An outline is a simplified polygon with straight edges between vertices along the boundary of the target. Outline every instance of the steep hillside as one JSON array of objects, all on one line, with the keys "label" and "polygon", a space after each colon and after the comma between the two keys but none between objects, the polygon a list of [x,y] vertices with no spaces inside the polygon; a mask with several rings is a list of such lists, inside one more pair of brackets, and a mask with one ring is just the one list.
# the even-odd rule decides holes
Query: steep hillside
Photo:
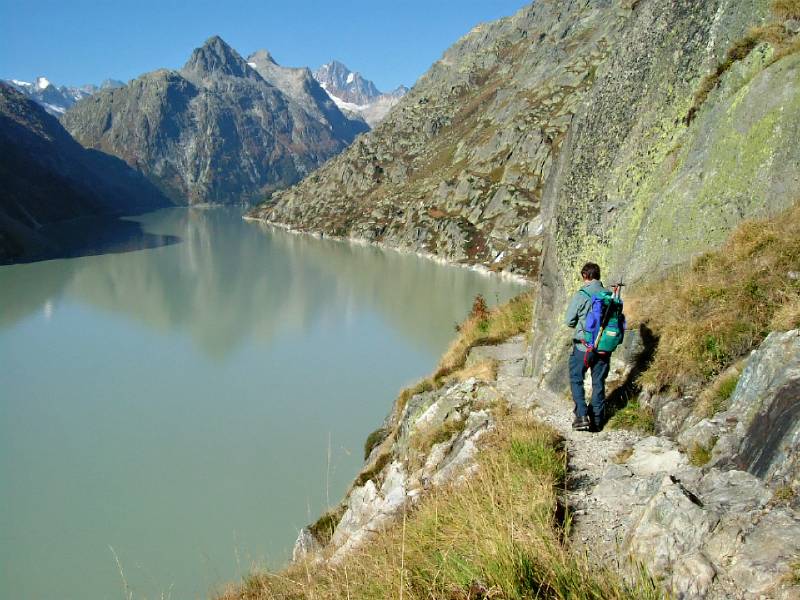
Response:
[{"label": "steep hillside", "polygon": [[41,228],[55,223],[88,216],[129,214],[168,205],[169,201],[149,182],[118,159],[99,152],[85,149],[72,139],[55,118],[45,112],[43,108],[10,86],[0,82],[0,263],[53,250],[53,239]]},{"label": "steep hillside", "polygon": [[[628,276],[681,259],[708,241],[717,244],[740,218],[786,207],[797,157],[796,145],[787,143],[797,124],[797,83],[792,54],[766,67],[773,52],[770,43],[757,44],[745,61],[735,61],[690,124],[687,118],[702,78],[724,60],[729,47],[768,17],[767,0],[657,3],[653,1],[605,0],[556,2],[541,0],[506,19],[476,27],[443,55],[377,129],[297,186],[274,196],[250,216],[301,231],[357,238],[530,276],[537,274],[543,247],[550,244],[570,268],[587,256],[594,256],[615,269],[636,257]],[[664,228],[678,222],[681,234],[672,236]]]},{"label": "steep hillside", "polygon": [[510,18],[477,27],[446,52],[399,103],[380,126],[311,177],[251,213],[254,217],[298,229],[346,237],[352,236],[440,256],[456,261],[529,275],[535,273],[541,248],[541,225],[538,217],[545,178],[583,96],[594,83],[598,64],[603,61],[629,14],[611,3],[537,2]]},{"label": "steep hillside", "polygon": [[[84,146],[100,149],[118,156],[143,173],[177,203],[237,203],[253,201],[272,191],[294,183],[344,148],[365,126],[349,122],[335,107],[312,115],[289,95],[267,81],[219,37],[213,37],[194,52],[180,71],[161,70],[143,75],[121,88],[102,91],[76,104],[63,117],[64,126]],[[336,122],[329,121],[329,115],[335,116]]]}]

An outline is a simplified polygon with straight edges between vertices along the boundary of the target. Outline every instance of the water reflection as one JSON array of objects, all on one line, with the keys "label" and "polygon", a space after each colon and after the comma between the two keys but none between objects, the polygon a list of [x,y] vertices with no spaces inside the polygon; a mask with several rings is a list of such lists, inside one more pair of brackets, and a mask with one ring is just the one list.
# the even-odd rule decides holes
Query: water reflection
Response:
[{"label": "water reflection", "polygon": [[119,569],[108,548],[114,546],[136,597],[208,598],[208,586],[238,578],[251,557],[276,566],[287,559],[298,529],[340,497],[361,465],[362,440],[384,418],[399,387],[429,371],[453,334],[452,323],[463,318],[475,293],[508,297],[520,287],[397,253],[263,230],[231,211],[173,209],[139,217],[142,230],[156,238],[170,236],[180,242],[137,251],[0,267],[0,507],[0,598],[110,598],[120,596]]},{"label": "water reflection", "polygon": [[[0,326],[6,326],[47,305],[52,310],[65,295],[106,310],[124,313],[160,331],[185,331],[206,354],[221,359],[232,353],[247,335],[267,340],[278,334],[291,334],[308,328],[317,320],[340,320],[367,310],[378,312],[413,343],[436,352],[453,332],[441,323],[454,324],[464,318],[472,295],[482,293],[492,300],[499,283],[462,269],[445,268],[428,261],[373,247],[364,247],[263,229],[257,225],[243,223],[235,210],[167,209],[139,219],[149,238],[181,242],[146,252],[133,252],[0,268],[0,290],[4,291]],[[504,287],[504,298],[521,287],[509,284]]]}]

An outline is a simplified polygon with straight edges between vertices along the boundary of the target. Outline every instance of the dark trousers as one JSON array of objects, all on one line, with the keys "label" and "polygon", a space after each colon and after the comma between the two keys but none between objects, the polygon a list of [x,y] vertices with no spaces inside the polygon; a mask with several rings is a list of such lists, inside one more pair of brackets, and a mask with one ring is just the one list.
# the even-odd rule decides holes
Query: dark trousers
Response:
[{"label": "dark trousers", "polygon": [[591,403],[596,425],[600,426],[603,422],[605,399],[605,382],[609,372],[609,354],[602,355],[592,352],[585,361],[586,353],[576,349],[573,343],[573,349],[569,359],[570,384],[575,407],[576,416],[582,417],[588,414],[583,383],[587,369],[591,369],[592,385],[592,392]]}]

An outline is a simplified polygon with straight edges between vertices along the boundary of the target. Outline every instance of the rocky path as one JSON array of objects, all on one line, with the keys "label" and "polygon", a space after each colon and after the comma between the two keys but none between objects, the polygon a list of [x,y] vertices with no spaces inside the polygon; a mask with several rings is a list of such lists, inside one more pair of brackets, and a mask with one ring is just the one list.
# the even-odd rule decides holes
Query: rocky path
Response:
[{"label": "rocky path", "polygon": [[800,520],[795,509],[777,500],[771,490],[758,478],[744,471],[693,466],[674,441],[661,436],[648,436],[632,431],[607,429],[599,433],[576,432],[571,429],[572,407],[568,400],[537,387],[532,379],[522,377],[526,343],[520,337],[497,347],[476,349],[478,354],[499,360],[498,388],[514,406],[531,410],[535,416],[554,427],[564,438],[569,459],[566,499],[572,515],[571,536],[575,545],[603,564],[624,571],[631,568],[631,558],[644,564],[676,598],[799,599],[798,588],[790,584],[792,566],[800,556]]},{"label": "rocky path", "polygon": [[[359,479],[337,509],[342,514],[326,547],[322,550],[310,530],[300,531],[295,556],[313,554],[334,564],[398,518],[408,501],[414,503],[432,488],[470,476],[483,434],[493,426],[492,416],[485,406],[502,399],[556,428],[564,439],[569,461],[564,497],[571,517],[570,534],[575,550],[588,553],[590,560],[623,573],[637,570],[640,563],[676,599],[800,599],[794,579],[800,577],[800,519],[794,497],[769,487],[765,480],[722,461],[723,455],[703,466],[694,466],[675,441],[663,436],[649,436],[626,430],[608,430],[598,433],[572,431],[572,406],[568,399],[539,388],[533,378],[523,376],[527,343],[522,335],[503,344],[471,349],[467,364],[495,360],[499,369],[496,381],[488,382],[471,378],[411,396],[400,411],[392,438],[374,448]],[[779,385],[792,370],[766,367],[783,364],[777,358],[788,356],[787,344],[800,346],[800,332],[768,338],[764,352],[754,352],[742,374],[742,392],[730,397],[734,404],[743,394],[770,397],[758,381]],[[711,454],[733,446],[745,409],[737,409],[736,415],[720,413],[717,431],[720,436]],[[427,447],[422,443],[444,427],[454,428],[450,437]],[[696,424],[700,435],[715,424],[703,421]],[[726,428],[733,422],[740,423],[733,433]]]}]

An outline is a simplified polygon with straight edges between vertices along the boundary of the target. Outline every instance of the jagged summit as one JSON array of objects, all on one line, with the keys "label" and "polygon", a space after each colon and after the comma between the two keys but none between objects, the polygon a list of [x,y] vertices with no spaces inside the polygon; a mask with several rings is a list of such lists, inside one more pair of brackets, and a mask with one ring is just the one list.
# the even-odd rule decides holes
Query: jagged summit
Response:
[{"label": "jagged summit", "polygon": [[255,73],[251,70],[244,59],[229,45],[220,37],[215,35],[211,37],[200,47],[195,49],[180,72],[188,78],[195,77],[205,77],[219,75],[225,75],[237,77],[258,77]]},{"label": "jagged summit", "polygon": [[82,145],[109,152],[123,159],[143,173],[176,203],[248,203],[263,199],[264,195],[295,183],[345,147],[360,133],[369,129],[364,122],[344,116],[319,87],[307,70],[279,67],[265,49],[251,56],[250,64],[219,36],[213,36],[193,51],[181,70],[159,70],[144,74],[123,87],[99,90],[90,102],[77,103],[63,117],[63,125]]},{"label": "jagged summit", "polygon": [[382,95],[373,82],[363,77],[360,73],[353,71],[339,61],[333,60],[318,69],[314,75],[326,91],[345,102],[361,106],[369,104]]},{"label": "jagged summit", "polygon": [[341,62],[336,60],[332,60],[315,71],[313,75],[331,99],[344,111],[357,114],[373,127],[380,122],[397,102],[409,90],[404,86],[400,86],[389,93],[382,93],[373,82],[365,78],[359,73],[351,70]]},{"label": "jagged summit", "polygon": [[253,65],[249,63],[264,64],[270,63],[274,65],[278,64],[277,62],[268,50],[264,49],[259,49],[250,55],[247,59],[248,64],[252,67]]}]

